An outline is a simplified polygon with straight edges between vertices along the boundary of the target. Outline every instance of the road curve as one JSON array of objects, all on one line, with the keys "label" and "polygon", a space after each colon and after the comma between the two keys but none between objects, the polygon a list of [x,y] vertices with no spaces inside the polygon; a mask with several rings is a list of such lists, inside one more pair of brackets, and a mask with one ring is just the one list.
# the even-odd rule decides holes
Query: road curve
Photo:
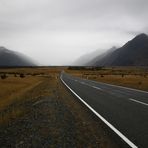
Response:
[{"label": "road curve", "polygon": [[134,148],[138,147],[141,148],[148,148],[148,92],[138,90],[134,89],[107,84],[99,82],[92,81],[72,76],[63,72],[61,74],[61,79],[62,81],[77,97],[78,98],[90,109],[106,124],[119,136],[131,147]]}]

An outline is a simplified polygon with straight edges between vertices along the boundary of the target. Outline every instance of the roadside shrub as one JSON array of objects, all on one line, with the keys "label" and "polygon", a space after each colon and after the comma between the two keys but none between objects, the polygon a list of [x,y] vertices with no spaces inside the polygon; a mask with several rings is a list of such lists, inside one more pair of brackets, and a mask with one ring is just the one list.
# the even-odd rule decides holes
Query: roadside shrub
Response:
[{"label": "roadside shrub", "polygon": [[37,73],[33,73],[32,76],[37,76],[39,74]]},{"label": "roadside shrub", "polygon": [[144,74],[144,78],[148,77],[146,76],[148,75]]},{"label": "roadside shrub", "polygon": [[140,81],[137,83],[140,85],[143,83]]},{"label": "roadside shrub", "polygon": [[1,75],[1,79],[6,79],[7,78],[6,74],[2,74],[4,75]]},{"label": "roadside shrub", "polygon": [[122,74],[122,79],[124,76],[124,74]]},{"label": "roadside shrub", "polygon": [[101,75],[101,77],[104,77],[104,75]]},{"label": "roadside shrub", "polygon": [[22,72],[20,75],[21,78],[24,78],[25,76]]},{"label": "roadside shrub", "polygon": [[90,66],[70,66],[69,65],[68,70],[95,70],[93,71],[98,70],[102,70],[103,68],[104,67],[100,67]]}]

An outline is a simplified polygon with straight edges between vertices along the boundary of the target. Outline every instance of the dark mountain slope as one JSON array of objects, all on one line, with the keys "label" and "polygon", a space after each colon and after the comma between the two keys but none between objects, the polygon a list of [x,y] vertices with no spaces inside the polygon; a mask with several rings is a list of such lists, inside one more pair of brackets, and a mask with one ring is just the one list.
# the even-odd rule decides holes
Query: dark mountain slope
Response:
[{"label": "dark mountain slope", "polygon": [[30,59],[26,56],[20,53],[9,50],[4,47],[0,47],[0,64],[1,68],[3,66],[9,66],[7,67],[16,66],[36,66],[36,64]]},{"label": "dark mountain slope", "polygon": [[72,65],[79,66],[84,66],[88,64],[85,64],[89,62],[87,61],[91,61],[97,57],[95,56],[98,56],[100,52],[99,50],[95,50],[95,51],[85,54],[81,56],[75,61],[74,60],[74,64],[73,62]]},{"label": "dark mountain slope", "polygon": [[120,48],[119,48],[111,53],[106,55],[104,58],[100,59],[97,60],[94,64],[94,66],[148,66],[148,36],[145,34],[141,34],[137,36],[132,40],[126,43],[125,45]]},{"label": "dark mountain slope", "polygon": [[99,55],[98,55],[93,59],[85,64],[86,66],[90,66],[95,65],[96,62],[100,60],[100,62],[103,58],[108,56],[117,49],[114,45],[112,48]]},{"label": "dark mountain slope", "polygon": [[[94,51],[81,56],[82,57],[80,57],[71,65],[80,66],[89,66],[94,65],[94,64],[97,60],[102,59],[106,55],[112,52],[116,49],[118,48],[115,47],[110,48],[112,49],[106,50],[103,52],[102,50],[97,49],[97,50]],[[100,51],[101,51],[102,51],[101,53]]]}]

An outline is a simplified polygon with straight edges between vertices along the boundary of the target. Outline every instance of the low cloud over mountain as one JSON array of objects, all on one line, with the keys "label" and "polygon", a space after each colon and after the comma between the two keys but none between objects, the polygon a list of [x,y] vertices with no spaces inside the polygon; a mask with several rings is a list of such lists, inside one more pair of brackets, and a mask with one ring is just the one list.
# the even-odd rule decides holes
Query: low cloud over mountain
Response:
[{"label": "low cloud over mountain", "polygon": [[[129,41],[123,46],[119,48],[114,47],[109,50],[106,52],[100,55],[96,55],[96,57],[91,60],[87,59],[89,60],[82,65],[95,66],[148,66],[148,36],[145,34],[140,34],[133,39]],[[80,64],[81,66],[81,63]]]}]

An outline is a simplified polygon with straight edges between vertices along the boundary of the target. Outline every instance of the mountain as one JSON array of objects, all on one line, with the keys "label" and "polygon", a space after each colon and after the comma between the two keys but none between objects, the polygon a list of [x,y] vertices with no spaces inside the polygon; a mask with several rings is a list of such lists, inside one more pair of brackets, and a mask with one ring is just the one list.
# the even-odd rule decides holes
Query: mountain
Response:
[{"label": "mountain", "polygon": [[90,61],[84,64],[87,66],[91,66],[96,64],[95,63],[99,60],[101,60],[105,57],[109,55],[117,49],[117,47],[113,46],[113,47],[103,53],[96,56],[95,57],[95,58]]},{"label": "mountain", "polygon": [[98,49],[94,51],[81,56],[82,57],[80,57],[71,65],[80,66],[87,66],[92,65],[99,59],[103,57],[108,53],[115,49],[116,49],[116,47],[112,47],[111,49],[103,51],[104,52],[100,52],[100,50]]},{"label": "mountain", "polygon": [[72,65],[79,66],[85,66],[87,62],[93,60],[96,56],[97,55],[99,54],[99,50],[96,50],[94,51],[81,56],[75,61],[74,62]]},{"label": "mountain", "polygon": [[144,34],[140,34],[120,48],[117,49],[109,53],[108,53],[102,58],[95,59],[95,63],[94,60],[89,62],[93,66],[148,66],[148,35]]},{"label": "mountain", "polygon": [[7,66],[5,67],[18,66],[36,66],[36,65],[31,59],[24,55],[18,52],[13,51],[9,50],[4,47],[0,47],[0,66],[2,67]]}]

